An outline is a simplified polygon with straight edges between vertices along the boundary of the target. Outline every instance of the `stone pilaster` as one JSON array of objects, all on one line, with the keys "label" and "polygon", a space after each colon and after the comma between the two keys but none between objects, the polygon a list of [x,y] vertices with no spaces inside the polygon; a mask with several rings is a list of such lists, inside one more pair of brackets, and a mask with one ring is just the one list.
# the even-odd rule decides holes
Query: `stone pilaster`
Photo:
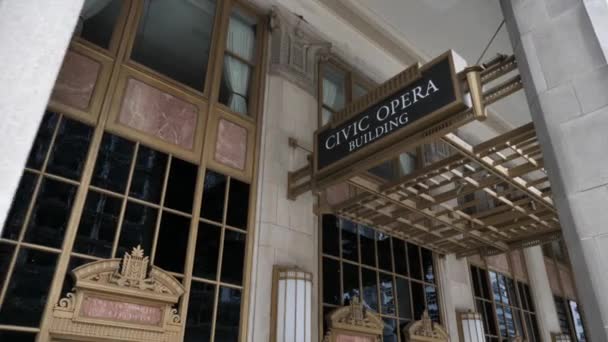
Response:
[{"label": "stone pilaster", "polygon": [[608,335],[608,246],[608,212],[605,207],[608,202],[608,156],[606,149],[608,138],[608,68],[605,52],[607,36],[605,20],[608,9],[608,2],[599,0],[501,0],[505,21],[517,59],[532,117],[542,149],[566,244],[570,255],[577,287],[588,329],[587,336],[594,341],[608,341]]},{"label": "stone pilaster", "polygon": [[81,8],[84,0],[70,0],[49,2],[28,0],[1,0],[0,5],[0,65],[2,65],[2,77],[0,77],[0,133],[0,154],[3,158],[0,162],[0,232],[3,226],[5,218],[9,209],[28,155],[66,51]]}]

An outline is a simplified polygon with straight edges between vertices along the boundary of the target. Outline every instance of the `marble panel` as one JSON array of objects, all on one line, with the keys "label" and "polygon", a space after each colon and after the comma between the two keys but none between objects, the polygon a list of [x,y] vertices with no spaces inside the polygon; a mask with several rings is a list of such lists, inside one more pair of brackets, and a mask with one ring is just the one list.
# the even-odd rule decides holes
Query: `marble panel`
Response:
[{"label": "marble panel", "polygon": [[501,254],[492,256],[488,256],[486,259],[488,266],[499,272],[505,273],[509,274],[510,272],[509,263],[507,258],[507,254]]},{"label": "marble panel", "polygon": [[247,151],[247,129],[230,121],[223,119],[219,119],[218,130],[215,151],[215,160],[223,164],[240,170],[244,170],[246,161]]},{"label": "marble panel", "polygon": [[562,281],[564,293],[564,296],[569,299],[575,299],[577,298],[571,271],[566,268],[565,266],[561,266],[560,269],[560,276]]},{"label": "marble panel", "polygon": [[197,107],[192,104],[136,79],[129,78],[118,118],[119,123],[151,135],[169,143],[191,150],[193,149],[197,123]]},{"label": "marble panel", "polygon": [[513,272],[513,276],[517,279],[521,280],[525,280],[527,279],[526,272],[524,268],[523,257],[522,253],[519,249],[515,251],[511,252],[512,268]]},{"label": "marble panel", "polygon": [[88,57],[72,51],[67,51],[64,61],[56,81],[51,97],[54,100],[63,104],[82,110],[86,110],[89,105],[101,67],[100,63]]},{"label": "marble panel", "polygon": [[559,277],[558,270],[553,261],[546,259],[545,260],[545,264],[550,287],[552,291],[552,293],[560,296],[562,295],[561,290],[559,283]]},{"label": "marble panel", "polygon": [[81,313],[83,317],[119,321],[147,325],[161,326],[163,313],[160,307],[123,302],[87,296],[82,302]]}]

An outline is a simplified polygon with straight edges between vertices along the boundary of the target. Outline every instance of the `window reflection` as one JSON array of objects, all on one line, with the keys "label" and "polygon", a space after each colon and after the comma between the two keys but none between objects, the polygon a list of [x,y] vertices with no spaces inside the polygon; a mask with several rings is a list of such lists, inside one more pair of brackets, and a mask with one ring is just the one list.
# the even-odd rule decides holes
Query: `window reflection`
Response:
[{"label": "window reflection", "polygon": [[86,0],[81,11],[77,25],[75,29],[75,35],[79,36],[88,41],[103,48],[108,49],[111,41],[113,31],[121,11],[124,2],[121,0]]},{"label": "window reflection", "polygon": [[133,60],[190,87],[202,91],[204,87],[216,7],[215,1],[208,0],[192,1],[183,0],[163,1],[145,0],[143,6],[143,12],[139,22],[131,56]]}]

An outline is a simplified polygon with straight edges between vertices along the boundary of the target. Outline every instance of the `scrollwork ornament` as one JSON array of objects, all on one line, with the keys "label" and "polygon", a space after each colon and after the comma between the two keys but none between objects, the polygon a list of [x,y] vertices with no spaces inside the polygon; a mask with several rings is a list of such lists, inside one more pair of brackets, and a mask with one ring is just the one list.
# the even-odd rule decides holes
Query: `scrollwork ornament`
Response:
[{"label": "scrollwork ornament", "polygon": [[172,308],[170,312],[171,312],[171,322],[176,324],[180,324],[181,322],[181,318],[177,310],[178,309]]},{"label": "scrollwork ornament", "polygon": [[68,292],[65,297],[60,299],[57,305],[57,307],[68,310],[72,310],[74,307],[74,294],[70,292]]}]

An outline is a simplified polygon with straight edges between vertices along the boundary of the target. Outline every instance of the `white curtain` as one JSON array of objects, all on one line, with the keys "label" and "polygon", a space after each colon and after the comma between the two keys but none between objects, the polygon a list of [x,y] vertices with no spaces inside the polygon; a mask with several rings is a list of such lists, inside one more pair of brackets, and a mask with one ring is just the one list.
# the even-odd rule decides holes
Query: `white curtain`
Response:
[{"label": "white curtain", "polygon": [[[226,55],[224,61],[224,72],[226,85],[231,93],[227,105],[234,111],[243,114],[247,114],[247,98],[248,88],[251,71],[250,66],[240,61],[236,58]],[[227,37],[227,42],[226,49],[231,52],[249,61],[253,60],[255,41],[255,32],[253,26],[247,24],[236,18],[231,17]]]},{"label": "white curtain", "polygon": [[[328,106],[332,108],[337,108],[338,88],[336,84],[325,78],[323,78],[322,88],[323,92],[323,103]],[[322,113],[322,125],[324,125],[330,121],[333,114],[328,109],[323,108]]]}]

